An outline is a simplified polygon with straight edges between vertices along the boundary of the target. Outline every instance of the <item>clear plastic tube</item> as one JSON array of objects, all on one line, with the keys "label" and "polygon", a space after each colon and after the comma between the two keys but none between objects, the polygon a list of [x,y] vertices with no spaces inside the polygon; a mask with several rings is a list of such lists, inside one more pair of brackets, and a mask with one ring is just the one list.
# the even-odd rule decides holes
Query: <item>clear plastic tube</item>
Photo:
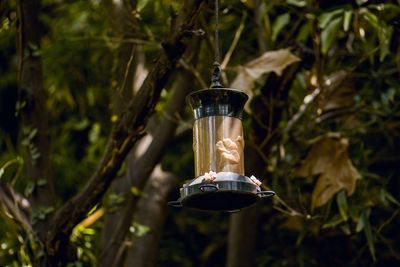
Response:
[{"label": "clear plastic tube", "polygon": [[193,146],[195,161],[195,173],[196,177],[203,175],[211,171],[218,173],[219,172],[233,172],[244,176],[244,156],[243,158],[244,143],[242,122],[239,118],[224,116],[210,116],[198,119],[194,122],[193,129]]}]

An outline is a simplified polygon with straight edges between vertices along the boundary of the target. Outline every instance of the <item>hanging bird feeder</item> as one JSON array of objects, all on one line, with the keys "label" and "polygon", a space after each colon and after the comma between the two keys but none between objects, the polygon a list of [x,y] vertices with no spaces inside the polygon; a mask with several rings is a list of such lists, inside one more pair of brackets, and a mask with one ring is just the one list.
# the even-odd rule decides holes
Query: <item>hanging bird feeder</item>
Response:
[{"label": "hanging bird feeder", "polygon": [[170,203],[171,205],[211,211],[236,211],[253,204],[261,198],[275,195],[274,191],[261,191],[260,187],[261,183],[255,176],[247,177],[244,173],[244,142],[242,122],[243,109],[248,97],[245,93],[239,90],[228,88],[222,88],[220,81],[220,70],[218,47],[218,0],[215,5],[216,24],[215,29],[215,43],[216,53],[211,88],[193,92],[187,97],[187,101],[192,109],[194,118],[193,133],[193,144],[195,167],[195,178],[184,184],[180,190],[180,199]]}]

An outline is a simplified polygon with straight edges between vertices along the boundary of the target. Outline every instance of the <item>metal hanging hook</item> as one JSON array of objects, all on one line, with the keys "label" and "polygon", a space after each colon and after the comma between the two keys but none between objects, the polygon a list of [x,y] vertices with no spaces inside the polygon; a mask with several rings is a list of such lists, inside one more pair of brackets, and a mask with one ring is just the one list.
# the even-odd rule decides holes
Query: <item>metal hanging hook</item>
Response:
[{"label": "metal hanging hook", "polygon": [[213,70],[211,80],[211,84],[210,88],[221,88],[223,87],[221,83],[221,69],[220,62],[219,41],[219,28],[218,30],[219,24],[218,26],[219,20],[219,7],[218,0],[215,0],[215,4],[214,8],[215,18],[214,39],[215,54],[213,66]]}]

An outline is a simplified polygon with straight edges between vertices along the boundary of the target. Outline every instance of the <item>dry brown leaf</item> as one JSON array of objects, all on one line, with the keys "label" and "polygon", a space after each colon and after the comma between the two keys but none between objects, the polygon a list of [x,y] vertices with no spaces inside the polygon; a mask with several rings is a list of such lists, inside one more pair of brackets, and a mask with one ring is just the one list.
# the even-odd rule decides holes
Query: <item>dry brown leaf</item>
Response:
[{"label": "dry brown leaf", "polygon": [[313,209],[321,206],[327,203],[335,194],[344,189],[346,190],[348,195],[352,195],[354,193],[356,185],[356,181],[361,178],[361,176],[353,165],[348,156],[347,149],[336,155],[329,167],[322,174],[319,178],[315,187],[312,194],[312,201],[311,208]]},{"label": "dry brown leaf", "polygon": [[337,133],[329,133],[316,139],[313,143],[312,148],[301,166],[297,171],[298,176],[306,177],[321,174],[313,190],[311,208],[313,209],[321,206],[327,203],[333,196],[333,195],[342,190],[346,190],[349,196],[354,193],[356,182],[361,177],[349,158],[348,153],[348,139],[342,137]]},{"label": "dry brown leaf", "polygon": [[324,172],[328,167],[332,161],[333,152],[338,151],[340,148],[340,134],[336,133],[330,133],[318,138],[313,141],[311,149],[303,163],[296,171],[296,176],[307,177],[320,174]]},{"label": "dry brown leaf", "polygon": [[[290,65],[296,62],[300,61],[300,58],[291,53],[289,49],[281,49],[279,50],[266,52],[259,57],[247,63],[246,65],[238,67],[237,75],[231,85],[230,87],[245,91],[251,98],[252,94],[252,89],[254,88],[256,80],[260,78],[264,74],[271,72],[275,72],[276,74],[280,76],[285,68]],[[246,110],[249,108],[246,106]]]},{"label": "dry brown leaf", "polygon": [[289,49],[281,49],[279,50],[266,52],[259,57],[249,62],[244,66],[239,66],[237,75],[233,82],[232,81],[231,87],[246,91],[246,92],[252,89],[256,80],[266,73],[270,72],[274,72],[280,76],[285,68],[293,63],[297,62],[300,60],[298,57],[291,53]]}]

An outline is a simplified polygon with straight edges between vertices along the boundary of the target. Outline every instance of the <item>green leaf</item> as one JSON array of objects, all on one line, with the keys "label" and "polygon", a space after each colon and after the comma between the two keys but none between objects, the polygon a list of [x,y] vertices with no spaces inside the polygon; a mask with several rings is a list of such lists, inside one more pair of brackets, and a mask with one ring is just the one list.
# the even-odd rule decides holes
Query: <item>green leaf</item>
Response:
[{"label": "green leaf", "polygon": [[89,124],[89,120],[86,118],[83,119],[75,123],[72,128],[75,130],[80,131],[81,131],[87,128]]},{"label": "green leaf", "polygon": [[35,186],[33,182],[31,181],[29,181],[26,186],[24,191],[24,195],[27,197],[31,195],[34,190]]},{"label": "green leaf", "polygon": [[290,15],[287,13],[284,14],[279,16],[278,16],[276,20],[274,22],[272,28],[272,34],[271,38],[274,42],[280,32],[290,21]]},{"label": "green leaf", "polygon": [[311,23],[309,22],[307,22],[300,28],[299,33],[296,38],[297,41],[300,42],[305,42],[308,38],[310,36],[311,30]]},{"label": "green leaf", "polygon": [[48,206],[41,206],[37,208],[32,214],[33,221],[36,222],[38,220],[45,220],[48,215],[54,211],[54,207]]},{"label": "green leaf", "polygon": [[349,29],[352,15],[352,11],[348,10],[349,11],[345,11],[343,17],[343,29],[346,33]]},{"label": "green leaf", "polygon": [[346,221],[348,220],[348,216],[347,214],[348,208],[347,199],[345,191],[342,191],[337,194],[336,200],[339,210],[340,214],[342,217],[344,221]]},{"label": "green leaf", "polygon": [[89,140],[91,144],[92,142],[92,144],[98,141],[100,135],[101,127],[99,123],[94,123],[89,133]]},{"label": "green leaf", "polygon": [[326,28],[322,31],[321,36],[321,50],[323,54],[326,54],[329,50],[337,37],[337,33],[340,27],[341,21],[342,23],[342,19],[341,17],[335,19],[330,22]]},{"label": "green leaf", "polygon": [[37,128],[33,128],[30,132],[28,136],[28,139],[31,140],[35,137],[38,131]]},{"label": "green leaf", "polygon": [[319,19],[319,26],[322,30],[323,29],[329,25],[334,19],[336,16],[340,15],[343,11],[342,9],[338,9],[330,12],[324,13],[323,14],[319,16],[318,21]]},{"label": "green leaf", "polygon": [[295,0],[287,0],[286,2],[291,5],[293,5],[299,7],[303,7],[307,5],[307,1]]},{"label": "green leaf", "polygon": [[37,183],[38,186],[43,186],[47,184],[47,181],[44,179],[39,179]]},{"label": "green leaf", "polygon": [[330,228],[332,228],[338,225],[343,222],[345,221],[343,220],[342,216],[337,215],[335,216],[329,221],[322,226],[323,229]]},{"label": "green leaf", "polygon": [[376,261],[375,249],[374,244],[374,240],[370,223],[368,219],[368,216],[366,211],[363,211],[362,213],[361,220],[363,220],[364,228],[364,232],[367,240],[367,244],[371,255],[374,261]]},{"label": "green leaf", "polygon": [[133,186],[130,188],[130,192],[135,196],[142,196],[144,193],[137,187]]},{"label": "green leaf", "polygon": [[386,56],[390,54],[390,43],[393,33],[393,27],[389,26],[385,27],[384,25],[379,32],[378,35],[379,42],[380,48],[380,61],[382,62],[385,58]]},{"label": "green leaf", "polygon": [[341,224],[340,228],[346,235],[350,235],[351,233],[351,231],[349,226],[347,223],[342,225]]},{"label": "green leaf", "polygon": [[365,20],[373,27],[378,31],[379,31],[381,26],[378,17],[376,15],[367,10],[363,9],[362,15]]},{"label": "green leaf", "polygon": [[363,221],[362,216],[360,216],[358,220],[357,226],[356,227],[356,231],[357,233],[361,232],[364,228],[365,224],[364,223],[364,219]]},{"label": "green leaf", "polygon": [[137,9],[139,12],[143,10],[150,1],[148,0],[139,0],[137,5]]},{"label": "green leaf", "polygon": [[129,231],[139,237],[141,237],[148,233],[151,230],[150,227],[146,226],[147,225],[140,224],[136,222],[135,222],[130,226]]},{"label": "green leaf", "polygon": [[380,194],[381,199],[385,202],[388,201],[395,205],[400,206],[400,202],[392,195],[390,193],[383,189],[381,189]]},{"label": "green leaf", "polygon": [[356,0],[356,3],[360,6],[365,3],[369,1],[367,0]]}]

